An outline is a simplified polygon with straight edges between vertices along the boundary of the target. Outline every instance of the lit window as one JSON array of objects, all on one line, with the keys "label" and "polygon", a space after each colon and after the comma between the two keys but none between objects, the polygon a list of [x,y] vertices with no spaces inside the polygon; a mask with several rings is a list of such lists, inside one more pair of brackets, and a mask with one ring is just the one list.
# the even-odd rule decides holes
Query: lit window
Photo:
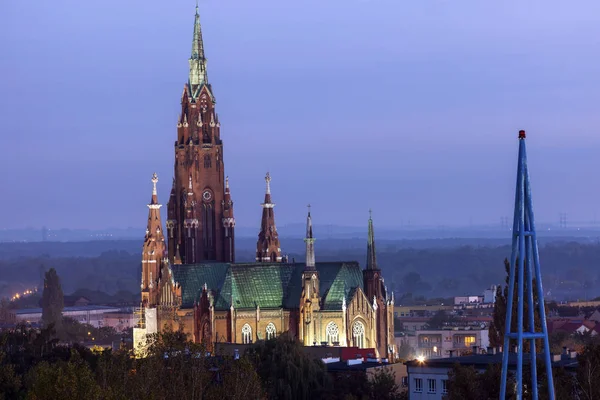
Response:
[{"label": "lit window", "polygon": [[466,346],[469,346],[475,344],[476,340],[475,336],[467,336],[464,338],[464,342]]},{"label": "lit window", "polygon": [[442,394],[446,394],[448,393],[448,389],[447,380],[442,380]]},{"label": "lit window", "polygon": [[414,378],[415,386],[414,392],[416,392],[421,393],[423,389],[423,383],[422,378]]},{"label": "lit window", "polygon": [[251,325],[245,324],[242,328],[242,340],[244,344],[248,344],[252,342],[252,330],[250,326]]},{"label": "lit window", "polygon": [[436,380],[434,379],[428,379],[428,393],[435,393],[436,391]]},{"label": "lit window", "polygon": [[274,324],[273,323],[269,323],[266,328],[266,339],[269,340],[274,339],[276,335],[276,328]]},{"label": "lit window", "polygon": [[334,342],[339,342],[339,329],[336,323],[332,321],[331,320],[326,327],[326,339],[329,344],[333,343]]},{"label": "lit window", "polygon": [[353,331],[354,345],[359,348],[364,348],[365,336],[365,330],[364,326],[361,321],[356,321],[353,325]]}]

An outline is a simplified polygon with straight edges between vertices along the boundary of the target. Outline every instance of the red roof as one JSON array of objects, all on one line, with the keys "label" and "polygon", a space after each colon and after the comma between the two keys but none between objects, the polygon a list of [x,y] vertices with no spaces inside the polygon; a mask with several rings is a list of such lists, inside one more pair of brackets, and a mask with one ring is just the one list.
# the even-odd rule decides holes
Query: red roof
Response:
[{"label": "red roof", "polygon": [[366,360],[368,358],[375,358],[376,353],[374,348],[363,348],[363,349],[356,347],[343,347],[341,351],[341,361],[344,361],[358,358],[357,355],[359,355]]}]

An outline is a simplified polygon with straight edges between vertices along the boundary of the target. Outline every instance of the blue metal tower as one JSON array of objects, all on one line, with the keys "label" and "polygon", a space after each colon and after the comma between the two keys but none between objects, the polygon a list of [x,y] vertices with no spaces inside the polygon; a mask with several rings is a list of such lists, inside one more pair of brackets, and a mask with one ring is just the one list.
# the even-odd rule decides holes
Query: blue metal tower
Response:
[{"label": "blue metal tower", "polygon": [[[516,387],[516,396],[518,400],[522,399],[523,387],[523,345],[528,339],[530,342],[530,360],[531,376],[530,389],[533,400],[538,400],[538,390],[535,339],[543,339],[544,350],[542,354],[544,358],[547,376],[549,399],[555,400],[549,342],[547,328],[538,249],[535,227],[529,175],[528,171],[525,140],[526,134],[522,129],[519,133],[519,152],[512,241],[512,251],[510,263],[509,288],[507,304],[502,366],[502,376],[500,396],[501,400],[505,400],[508,375],[508,364],[511,340],[516,340],[517,344]],[[542,332],[535,332],[534,317],[535,304],[533,290],[533,278],[537,291],[539,315],[541,320]],[[513,301],[515,294],[515,279],[517,279],[517,327],[511,327]],[[524,301],[528,301],[528,316],[524,316]],[[524,318],[528,318],[529,331],[524,331]],[[524,279],[527,279],[527,290],[525,291]]]}]

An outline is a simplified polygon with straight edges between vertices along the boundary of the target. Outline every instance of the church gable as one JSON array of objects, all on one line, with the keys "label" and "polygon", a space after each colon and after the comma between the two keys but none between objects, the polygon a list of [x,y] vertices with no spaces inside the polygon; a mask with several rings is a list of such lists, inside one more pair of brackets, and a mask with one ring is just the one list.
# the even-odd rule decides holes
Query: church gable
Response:
[{"label": "church gable", "polygon": [[363,282],[361,269],[357,262],[345,262],[343,263],[317,263],[317,269],[319,273],[320,285],[320,294],[323,301],[323,310],[341,310],[345,299],[347,304],[358,288],[362,289]]}]

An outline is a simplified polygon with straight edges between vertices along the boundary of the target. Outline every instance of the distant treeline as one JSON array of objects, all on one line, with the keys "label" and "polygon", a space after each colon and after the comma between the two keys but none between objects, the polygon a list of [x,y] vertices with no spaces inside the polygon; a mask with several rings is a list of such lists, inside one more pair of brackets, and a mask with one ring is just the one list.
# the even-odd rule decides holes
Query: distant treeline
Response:
[{"label": "distant treeline", "polygon": [[[510,256],[510,247],[507,242],[493,239],[442,239],[438,240],[401,241],[377,240],[377,254],[379,265],[383,270],[386,285],[399,295],[411,292],[414,296],[443,297],[481,294],[486,287],[504,282],[505,274],[503,260]],[[55,267],[61,279],[65,293],[71,293],[78,289],[86,289],[114,294],[119,291],[139,292],[141,241],[121,241],[10,243],[0,243],[0,295],[8,296],[21,289],[27,289],[39,285],[44,269]],[[558,242],[549,242],[541,246],[540,252],[546,297],[558,300],[569,299],[589,299],[600,296],[600,244],[593,242],[562,241]],[[316,242],[316,261],[355,260],[363,264],[366,256],[366,244],[361,239],[323,239]],[[299,240],[284,239],[281,244],[291,260],[304,261],[303,243]],[[253,261],[255,241],[250,239],[236,240],[238,261]]]}]

